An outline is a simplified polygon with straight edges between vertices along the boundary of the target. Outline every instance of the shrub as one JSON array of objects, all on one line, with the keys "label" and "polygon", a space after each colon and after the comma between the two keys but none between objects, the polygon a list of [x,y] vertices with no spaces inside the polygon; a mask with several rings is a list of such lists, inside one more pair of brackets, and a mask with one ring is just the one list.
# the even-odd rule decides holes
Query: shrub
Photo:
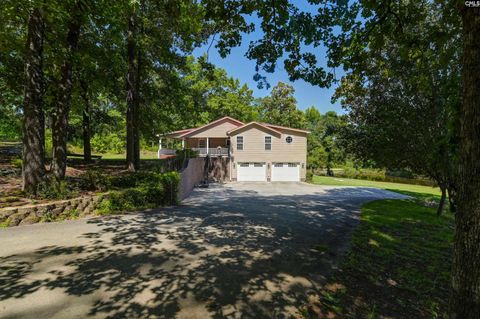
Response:
[{"label": "shrub", "polygon": [[170,173],[161,174],[160,177],[161,184],[163,188],[164,198],[164,203],[167,204],[174,205],[178,204],[178,192],[180,180],[180,174],[177,172],[168,172]]},{"label": "shrub", "polygon": [[96,134],[91,140],[91,145],[93,150],[100,153],[112,152],[115,153],[122,153],[125,149],[125,144],[124,139],[122,139],[115,133],[111,133],[107,134]]},{"label": "shrub", "polygon": [[69,189],[66,181],[58,181],[53,177],[49,176],[46,180],[39,184],[37,187],[36,197],[40,199],[65,199],[73,196],[76,194],[71,190]]},{"label": "shrub", "polygon": [[96,190],[101,191],[105,191],[109,189],[111,184],[111,178],[105,174],[101,171],[97,169],[91,169],[81,176],[82,179],[81,186],[83,189],[95,191]]},{"label": "shrub", "polygon": [[313,175],[312,171],[307,171],[306,174],[306,180],[307,182],[311,182],[313,178],[314,173]]},{"label": "shrub", "polygon": [[162,174],[147,172],[139,172],[115,178],[112,185],[120,186],[132,186],[125,189],[116,190],[109,193],[108,198],[103,201],[97,210],[98,214],[107,214],[138,209],[151,208],[162,205],[174,205],[178,203],[177,195],[180,178],[178,172],[173,172]]}]

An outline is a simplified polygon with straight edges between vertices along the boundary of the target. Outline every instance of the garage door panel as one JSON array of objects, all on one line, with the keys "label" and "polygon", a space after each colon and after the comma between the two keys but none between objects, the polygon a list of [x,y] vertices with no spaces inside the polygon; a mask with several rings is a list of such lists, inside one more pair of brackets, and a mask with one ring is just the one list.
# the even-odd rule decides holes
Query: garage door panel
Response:
[{"label": "garage door panel", "polygon": [[272,168],[272,181],[300,181],[300,165],[297,163],[273,163]]},{"label": "garage door panel", "polygon": [[266,167],[265,163],[240,163],[238,164],[237,175],[237,180],[240,181],[266,181]]}]

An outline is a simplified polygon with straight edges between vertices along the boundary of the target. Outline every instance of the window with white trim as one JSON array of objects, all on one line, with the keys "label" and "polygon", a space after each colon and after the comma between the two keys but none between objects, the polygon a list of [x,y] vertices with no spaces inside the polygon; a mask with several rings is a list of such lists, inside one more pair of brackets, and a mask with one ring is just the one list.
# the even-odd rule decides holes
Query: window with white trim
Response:
[{"label": "window with white trim", "polygon": [[288,163],[288,167],[297,167],[297,164],[295,163]]},{"label": "window with white trim", "polygon": [[249,167],[249,163],[240,163],[240,167]]},{"label": "window with white trim", "polygon": [[237,150],[243,150],[244,148],[244,143],[243,136],[237,136],[236,138],[237,146]]},{"label": "window with white trim", "polygon": [[198,147],[201,148],[206,148],[206,140],[202,139],[201,138],[198,142]]},{"label": "window with white trim", "polygon": [[272,148],[272,140],[271,136],[265,136],[264,140],[265,142],[265,150],[271,150]]}]

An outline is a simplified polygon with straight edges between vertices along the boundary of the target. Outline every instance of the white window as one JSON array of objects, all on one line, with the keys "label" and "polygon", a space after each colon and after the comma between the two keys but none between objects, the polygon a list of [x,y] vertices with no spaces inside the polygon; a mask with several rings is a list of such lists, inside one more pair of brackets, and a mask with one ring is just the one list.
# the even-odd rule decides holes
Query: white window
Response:
[{"label": "white window", "polygon": [[297,167],[297,164],[295,163],[288,163],[288,167]]},{"label": "white window", "polygon": [[206,148],[206,140],[202,139],[201,140],[200,139],[198,143],[199,147],[200,148]]},{"label": "white window", "polygon": [[261,163],[254,163],[254,167],[263,167],[263,164]]},{"label": "white window", "polygon": [[249,163],[240,163],[240,165],[239,163],[240,167],[249,167]]},{"label": "white window", "polygon": [[236,137],[237,145],[237,150],[243,150],[244,148],[243,136],[238,136]]},{"label": "white window", "polygon": [[272,140],[271,136],[265,136],[265,140],[264,138],[265,144],[265,150],[271,150],[272,148]]},{"label": "white window", "polygon": [[290,144],[290,142],[291,144],[293,140],[292,136],[287,136],[286,138],[286,142]]},{"label": "white window", "polygon": [[283,167],[283,163],[276,163],[275,162],[274,167]]}]

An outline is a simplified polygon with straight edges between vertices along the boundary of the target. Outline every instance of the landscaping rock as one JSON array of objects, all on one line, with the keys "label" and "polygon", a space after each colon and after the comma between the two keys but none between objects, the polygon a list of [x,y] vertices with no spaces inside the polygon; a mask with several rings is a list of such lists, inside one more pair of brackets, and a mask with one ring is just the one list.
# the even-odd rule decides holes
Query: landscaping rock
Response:
[{"label": "landscaping rock", "polygon": [[40,217],[34,212],[33,212],[27,216],[20,221],[19,224],[20,225],[27,225],[37,223],[40,221]]},{"label": "landscaping rock", "polygon": [[18,212],[18,209],[7,209],[3,210],[0,210],[0,222],[2,222],[6,220],[10,216]]}]

